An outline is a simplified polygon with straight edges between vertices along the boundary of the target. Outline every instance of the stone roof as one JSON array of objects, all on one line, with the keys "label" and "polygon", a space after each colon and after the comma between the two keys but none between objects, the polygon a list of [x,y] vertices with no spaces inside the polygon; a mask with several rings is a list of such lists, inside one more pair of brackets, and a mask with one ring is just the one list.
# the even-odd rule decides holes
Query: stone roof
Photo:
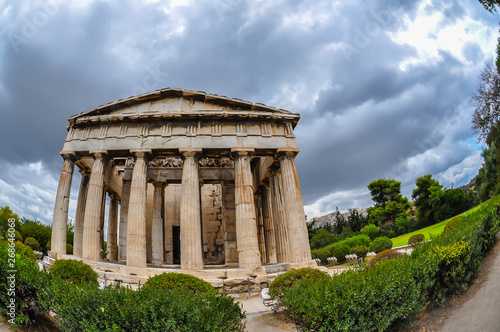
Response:
[{"label": "stone roof", "polygon": [[[187,99],[219,105],[229,110],[217,110],[215,113],[224,113],[224,116],[236,116],[243,111],[247,112],[250,117],[253,115],[257,117],[265,115],[272,117],[288,118],[297,121],[301,118],[298,113],[293,113],[283,109],[280,109],[260,103],[254,103],[236,98],[231,98],[214,94],[210,94],[202,91],[196,91],[174,88],[165,88],[143,94],[118,100],[72,116],[67,120],[72,124],[76,119],[94,117],[108,114],[114,110],[125,108],[149,102],[172,98],[177,98],[181,97]],[[214,116],[214,112],[197,111],[197,116]]]}]

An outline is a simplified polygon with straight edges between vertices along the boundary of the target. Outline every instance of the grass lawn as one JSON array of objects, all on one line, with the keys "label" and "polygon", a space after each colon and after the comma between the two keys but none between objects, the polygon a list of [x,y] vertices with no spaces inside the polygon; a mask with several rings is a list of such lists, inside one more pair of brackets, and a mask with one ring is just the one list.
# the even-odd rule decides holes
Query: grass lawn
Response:
[{"label": "grass lawn", "polygon": [[[448,222],[452,220],[456,216],[439,223],[438,223],[416,231],[409,233],[401,235],[397,237],[391,239],[393,242],[393,247],[403,246],[408,244],[408,239],[412,236],[418,234],[424,234],[425,238],[425,241],[429,240],[431,235],[435,236],[443,232],[444,228]],[[480,207],[481,205],[475,207],[463,213],[466,214],[472,212]]]}]

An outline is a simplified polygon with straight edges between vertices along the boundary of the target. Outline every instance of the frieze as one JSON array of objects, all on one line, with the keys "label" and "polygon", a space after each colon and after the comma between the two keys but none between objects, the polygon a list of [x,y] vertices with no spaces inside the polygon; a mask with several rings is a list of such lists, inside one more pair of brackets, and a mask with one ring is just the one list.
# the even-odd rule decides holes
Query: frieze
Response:
[{"label": "frieze", "polygon": [[199,160],[199,166],[204,167],[234,167],[234,162],[227,157],[215,158],[210,158],[206,157],[208,158],[203,158]]},{"label": "frieze", "polygon": [[158,167],[158,168],[162,167],[175,168],[179,168],[183,166],[183,161],[181,158],[177,157],[171,157],[159,158],[159,157],[154,159],[149,162],[149,167]]}]

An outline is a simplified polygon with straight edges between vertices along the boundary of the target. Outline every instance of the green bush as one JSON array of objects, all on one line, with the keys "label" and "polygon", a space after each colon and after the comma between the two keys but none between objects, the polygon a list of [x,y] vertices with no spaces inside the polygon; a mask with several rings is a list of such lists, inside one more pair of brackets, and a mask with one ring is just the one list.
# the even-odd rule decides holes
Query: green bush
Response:
[{"label": "green bush", "polygon": [[380,231],[377,226],[373,225],[374,224],[369,224],[362,228],[361,229],[361,234],[363,234],[367,236],[372,240],[373,240],[379,235]]},{"label": "green bush", "polygon": [[393,326],[404,325],[405,321],[413,318],[417,314],[422,302],[419,286],[413,278],[413,268],[410,257],[407,256],[397,260],[383,261],[372,267],[356,271],[347,271],[331,278],[319,281],[312,285],[308,283],[300,283],[286,292],[282,300],[285,315],[292,318],[304,331],[385,331]]},{"label": "green bush", "polygon": [[359,257],[365,257],[368,252],[369,248],[366,246],[357,246],[353,248],[352,247],[351,254],[356,254],[358,258]]},{"label": "green bush", "polygon": [[21,234],[21,233],[16,230],[15,233],[15,241],[23,242],[23,238]]},{"label": "green bush", "polygon": [[97,273],[88,265],[82,262],[83,261],[59,259],[55,261],[50,270],[50,273],[54,276],[62,279],[72,284],[77,285],[88,285],[98,287]]},{"label": "green bush", "polygon": [[362,234],[361,235],[357,235],[346,239],[342,241],[341,242],[347,245],[351,248],[353,248],[359,246],[369,246],[371,241],[369,236]]},{"label": "green bush", "polygon": [[330,277],[322,271],[312,268],[302,268],[300,269],[293,269],[279,276],[270,284],[269,289],[269,295],[274,298],[278,298],[287,291],[294,286],[300,281],[306,281],[307,283],[312,284],[321,280],[329,279]]},{"label": "green bush", "polygon": [[459,216],[454,218],[447,223],[444,228],[444,232],[446,232],[450,230],[464,217],[461,216]]},{"label": "green bush", "polygon": [[87,288],[74,286],[56,279],[49,289],[43,301],[44,305],[55,312],[57,321],[63,331],[117,331],[225,331],[243,331],[245,316],[238,303],[232,297],[214,292],[200,292],[194,293],[190,290],[180,290],[160,289],[153,287],[143,287],[137,291],[133,291],[127,288],[109,286],[102,290],[94,287]]},{"label": "green bush", "polygon": [[30,260],[36,260],[36,256],[32,249],[28,246],[22,243],[22,242],[17,241],[16,240],[15,245],[16,254],[20,254],[19,255]]},{"label": "green bush", "polygon": [[67,243],[66,246],[66,253],[72,255],[73,253],[73,246],[71,244]]},{"label": "green bush", "polygon": [[408,240],[408,245],[416,244],[421,243],[425,240],[425,235],[423,234],[418,234],[411,236]]},{"label": "green bush", "polygon": [[[12,248],[8,241],[0,241],[0,281],[0,315],[2,316],[13,325],[27,324],[31,318],[40,310],[38,297],[44,290],[48,281],[48,277],[46,271],[39,271],[34,253],[29,247],[25,246],[20,242],[16,242]],[[15,274],[15,284],[11,284],[12,273],[7,271],[17,270]],[[15,299],[13,308],[11,304],[11,299]]]},{"label": "green bush", "polygon": [[384,250],[391,249],[392,247],[392,241],[388,238],[384,236],[383,236],[375,239],[374,239],[370,245],[370,251],[372,251],[376,253],[378,253]]},{"label": "green bush", "polygon": [[390,249],[387,249],[383,251],[374,256],[370,261],[370,265],[372,265],[377,262],[384,260],[388,260],[396,258],[401,257],[404,255],[398,252],[398,251]]},{"label": "green bush", "polygon": [[331,233],[324,229],[318,229],[316,233],[311,239],[311,248],[314,249],[318,249],[326,246],[334,242],[335,240],[335,235]]},{"label": "green bush", "polygon": [[201,279],[187,274],[170,272],[172,273],[164,273],[155,276],[147,280],[143,287],[144,288],[152,288],[161,290],[166,289],[177,291],[190,291],[194,293],[215,292],[215,288],[209,283]]},{"label": "green bush", "polygon": [[[280,301],[286,315],[294,320],[305,331],[372,331],[399,330],[408,326],[416,316],[429,305],[438,305],[449,295],[459,293],[466,289],[474,279],[479,269],[481,259],[493,245],[500,227],[497,211],[500,201],[499,195],[456,222],[456,226],[427,242],[414,248],[411,256],[407,255],[396,259],[383,259],[370,267],[342,273],[327,280],[323,280],[313,284],[302,282],[286,291]],[[394,253],[390,251],[378,254],[378,257],[392,258]],[[389,242],[385,239],[376,238],[373,242],[377,244]]]},{"label": "green bush", "polygon": [[37,250],[41,247],[40,246],[38,242],[35,238],[31,237],[29,237],[25,239],[24,244],[32,248],[32,250]]},{"label": "green bush", "polygon": [[331,256],[336,257],[339,263],[340,262],[345,261],[345,256],[349,254],[350,254],[351,248],[346,244],[342,241],[327,247],[330,250]]},{"label": "green bush", "polygon": [[330,251],[326,248],[319,248],[321,249],[317,249],[311,250],[311,254],[313,259],[318,258],[323,262],[321,263],[327,263],[327,258],[331,256],[331,255]]}]

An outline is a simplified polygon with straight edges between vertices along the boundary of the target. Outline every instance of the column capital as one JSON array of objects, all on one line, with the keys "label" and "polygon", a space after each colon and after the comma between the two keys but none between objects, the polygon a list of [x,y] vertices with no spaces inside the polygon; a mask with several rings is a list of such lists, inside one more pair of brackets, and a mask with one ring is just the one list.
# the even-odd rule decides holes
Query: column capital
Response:
[{"label": "column capital", "polygon": [[111,200],[112,199],[116,199],[118,198],[118,194],[114,192],[111,191],[107,191],[107,193]]},{"label": "column capital", "polygon": [[108,151],[106,150],[92,150],[88,152],[95,157],[93,158],[105,159],[109,159]]},{"label": "column capital", "polygon": [[246,156],[251,157],[255,151],[255,149],[253,148],[245,148],[237,147],[235,148],[231,148],[231,154],[233,157],[238,156]]},{"label": "column capital", "polygon": [[297,148],[280,148],[278,149],[277,150],[277,158],[280,159],[284,157],[288,158],[292,158],[292,159],[296,157],[300,150]]},{"label": "column capital", "polygon": [[161,187],[165,188],[168,184],[166,181],[152,181],[153,186],[156,187]]},{"label": "column capital", "polygon": [[63,158],[65,160],[69,159],[70,160],[74,162],[75,162],[79,159],[75,151],[61,151],[60,154]]},{"label": "column capital", "polygon": [[179,148],[179,152],[184,158],[195,157],[200,157],[202,152],[202,148]]},{"label": "column capital", "polygon": [[130,152],[131,153],[137,158],[145,158],[145,159],[150,157],[151,156],[152,150],[150,149],[131,149]]}]

